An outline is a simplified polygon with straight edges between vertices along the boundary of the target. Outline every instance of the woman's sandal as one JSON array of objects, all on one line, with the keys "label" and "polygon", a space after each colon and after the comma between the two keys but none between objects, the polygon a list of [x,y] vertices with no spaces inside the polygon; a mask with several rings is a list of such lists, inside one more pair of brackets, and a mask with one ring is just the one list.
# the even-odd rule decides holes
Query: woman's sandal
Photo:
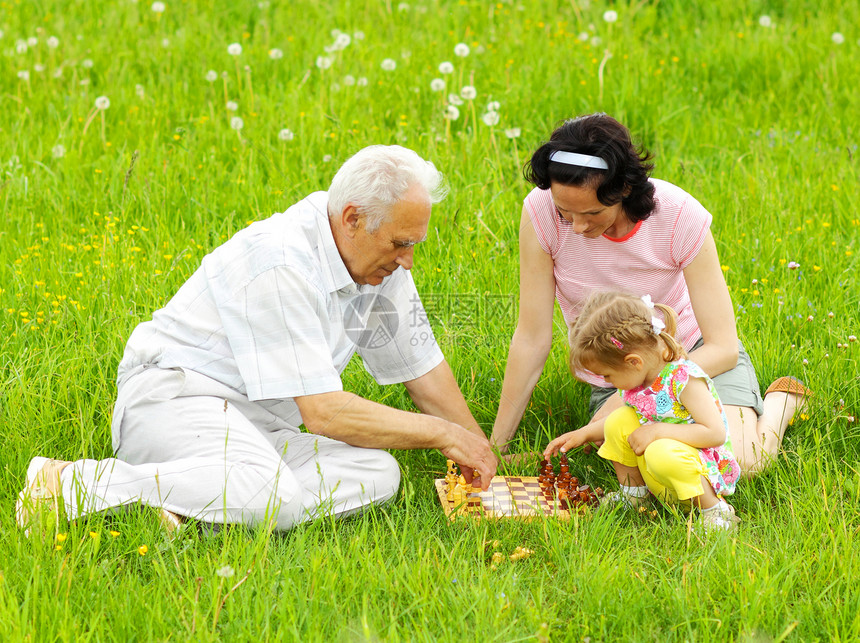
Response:
[{"label": "woman's sandal", "polygon": [[783,376],[774,381],[767,389],[765,395],[774,392],[781,392],[798,395],[804,398],[812,397],[813,393],[800,379],[792,376]]}]

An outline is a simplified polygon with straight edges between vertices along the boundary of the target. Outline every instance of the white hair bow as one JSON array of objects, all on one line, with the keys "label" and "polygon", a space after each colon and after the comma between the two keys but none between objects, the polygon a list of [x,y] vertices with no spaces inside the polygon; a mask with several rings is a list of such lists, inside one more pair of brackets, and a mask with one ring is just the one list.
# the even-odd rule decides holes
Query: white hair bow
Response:
[{"label": "white hair bow", "polygon": [[[665,330],[665,323],[655,315],[652,315],[651,319],[652,331],[654,334],[659,336],[662,331]],[[654,310],[654,305],[650,295],[646,294],[641,297],[641,299],[648,309],[653,312]]]}]

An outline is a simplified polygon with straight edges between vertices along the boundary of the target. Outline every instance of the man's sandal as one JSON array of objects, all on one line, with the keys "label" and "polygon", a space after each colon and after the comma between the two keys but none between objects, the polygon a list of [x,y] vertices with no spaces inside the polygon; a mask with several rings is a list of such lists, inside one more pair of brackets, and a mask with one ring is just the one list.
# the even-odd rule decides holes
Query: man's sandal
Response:
[{"label": "man's sandal", "polygon": [[31,459],[27,472],[27,483],[24,489],[19,493],[15,511],[16,521],[19,527],[23,529],[26,537],[30,537],[35,528],[41,532],[45,532],[49,530],[58,531],[60,516],[60,472],[69,462],[41,457]]}]

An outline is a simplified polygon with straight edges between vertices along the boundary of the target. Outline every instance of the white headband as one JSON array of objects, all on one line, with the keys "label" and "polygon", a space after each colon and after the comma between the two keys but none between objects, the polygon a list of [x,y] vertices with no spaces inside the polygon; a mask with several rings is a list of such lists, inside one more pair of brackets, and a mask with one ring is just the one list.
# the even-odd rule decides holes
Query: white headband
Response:
[{"label": "white headband", "polygon": [[[665,325],[663,321],[652,314],[651,320],[652,330],[653,334],[659,336],[662,331],[665,330]],[[654,312],[654,305],[650,296],[647,294],[641,297],[641,299],[649,309],[650,311]]]},{"label": "white headband", "polygon": [[554,152],[550,156],[550,161],[571,165],[595,169],[608,170],[608,163],[603,159],[599,157],[563,151],[559,150]]}]

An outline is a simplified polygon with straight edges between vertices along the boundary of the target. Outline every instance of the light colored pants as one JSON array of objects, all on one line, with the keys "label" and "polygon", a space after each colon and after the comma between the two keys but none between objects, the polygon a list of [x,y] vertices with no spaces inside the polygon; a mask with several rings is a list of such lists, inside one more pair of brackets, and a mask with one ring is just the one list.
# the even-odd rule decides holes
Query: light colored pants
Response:
[{"label": "light colored pants", "polygon": [[641,456],[637,456],[628,442],[629,435],[640,426],[636,412],[628,405],[611,412],[604,424],[605,441],[598,451],[599,456],[626,466],[638,468],[646,484],[653,495],[667,503],[674,504],[702,495],[704,491],[701,480],[702,476],[707,476],[707,471],[701,460],[698,449],[673,439],[658,439],[649,444]]},{"label": "light colored pants", "polygon": [[386,451],[355,447],[321,436],[303,433],[260,405],[213,380],[192,371],[147,365],[137,368],[120,386],[112,427],[115,458],[100,460],[80,460],[65,468],[60,479],[68,518],[139,502],[210,523],[242,523],[250,525],[270,521],[281,530],[322,515],[345,516],[394,497],[400,484],[400,472],[398,462]]}]

